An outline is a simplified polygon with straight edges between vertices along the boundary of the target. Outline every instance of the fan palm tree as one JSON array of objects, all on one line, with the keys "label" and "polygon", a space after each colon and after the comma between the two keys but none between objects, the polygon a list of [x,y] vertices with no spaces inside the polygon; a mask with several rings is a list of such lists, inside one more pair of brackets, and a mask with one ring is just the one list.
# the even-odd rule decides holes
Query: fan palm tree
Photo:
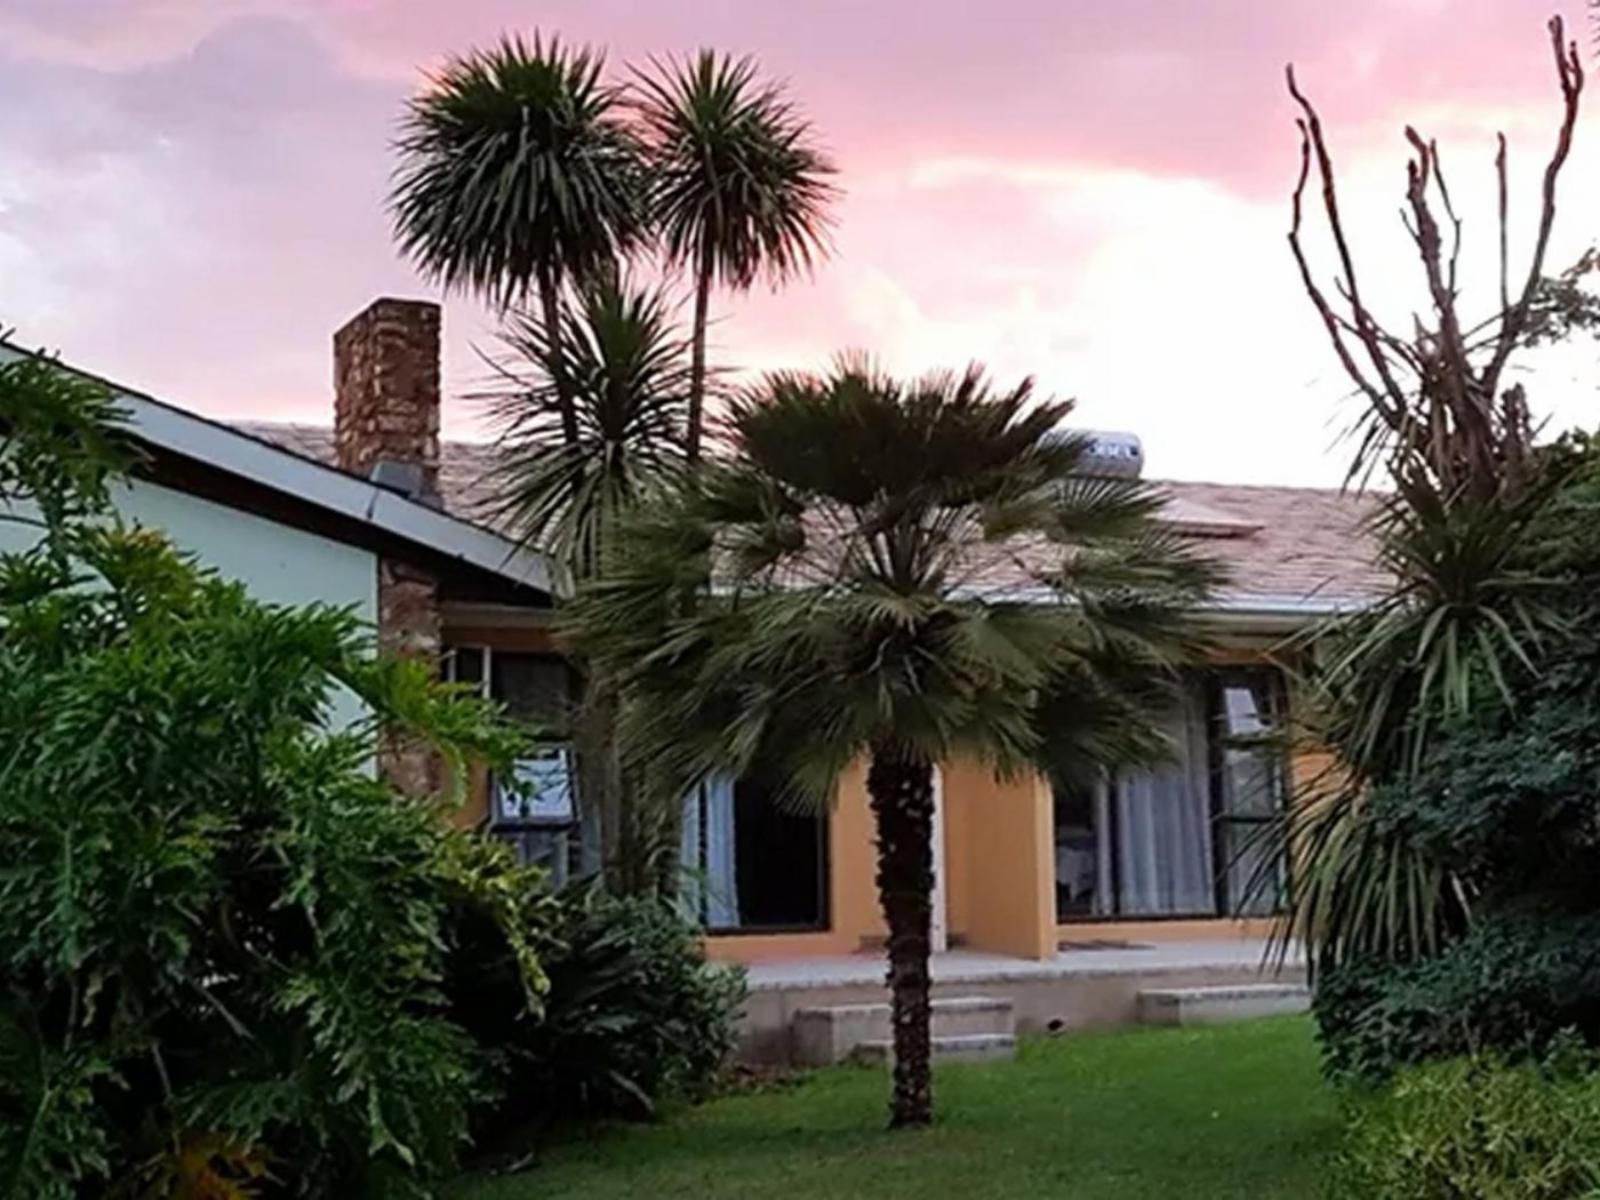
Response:
[{"label": "fan palm tree", "polygon": [[779,86],[758,81],[755,63],[706,50],[682,64],[654,63],[654,73],[638,73],[638,108],[651,150],[650,213],[667,260],[689,269],[694,276],[693,367],[687,446],[691,462],[699,458],[704,420],[706,341],[710,291],[714,282],[745,292],[764,274],[776,285],[808,270],[826,250],[826,211],[836,192],[829,179],[835,168],[812,141],[810,129]]},{"label": "fan palm tree", "polygon": [[[575,581],[594,576],[609,538],[630,509],[664,493],[681,477],[689,379],[689,346],[674,320],[675,310],[662,291],[637,287],[613,270],[573,287],[573,300],[559,308],[560,334],[547,324],[543,309],[511,311],[501,338],[502,352],[490,360],[496,376],[493,386],[478,396],[497,432],[498,464],[489,475],[495,498],[488,513],[525,541],[545,548]],[[653,843],[670,840],[676,821],[621,769],[613,735],[619,698],[608,674],[595,663],[582,663],[585,687],[575,726],[582,790],[598,813],[610,881],[625,893],[649,890],[657,881]],[[566,380],[577,437],[568,437],[558,380]]]},{"label": "fan palm tree", "polygon": [[[397,144],[400,160],[390,201],[399,246],[429,277],[506,307],[537,293],[545,330],[559,342],[563,327],[558,313],[563,282],[606,268],[639,242],[644,228],[642,148],[624,114],[619,91],[602,81],[603,55],[535,36],[531,43],[515,36],[449,61],[409,104]],[[554,385],[563,436],[569,444],[579,440],[578,420],[557,355]]]},{"label": "fan palm tree", "polygon": [[682,782],[719,772],[778,780],[784,803],[823,804],[851,763],[868,759],[867,789],[877,829],[879,890],[886,921],[894,1038],[893,1126],[918,1126],[931,1121],[929,986],[934,768],[955,756],[974,756],[1004,773],[1065,766],[1083,776],[1160,753],[1146,694],[1194,648],[1182,611],[1213,582],[1209,565],[1154,521],[1161,498],[1146,484],[1079,475],[1084,442],[1056,431],[1070,405],[1033,402],[1029,384],[997,392],[979,369],[900,382],[857,360],[843,360],[829,376],[776,375],[730,403],[731,458],[702,468],[677,504],[646,511],[571,613],[571,633],[637,697],[619,731],[624,745],[652,768]]}]

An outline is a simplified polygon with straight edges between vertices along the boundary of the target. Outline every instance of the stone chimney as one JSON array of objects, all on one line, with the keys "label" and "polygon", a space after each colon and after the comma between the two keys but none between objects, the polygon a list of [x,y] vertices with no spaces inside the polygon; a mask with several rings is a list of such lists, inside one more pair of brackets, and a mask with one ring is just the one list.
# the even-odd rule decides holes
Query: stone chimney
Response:
[{"label": "stone chimney", "polygon": [[440,404],[440,308],[431,302],[378,298],[334,335],[336,452],[339,466],[425,503],[438,504]]},{"label": "stone chimney", "polygon": [[[376,301],[334,334],[335,440],[338,466],[423,503],[438,506],[440,399],[440,308],[434,303],[383,298]],[[378,562],[378,642],[384,652],[422,659],[436,666],[441,654],[442,624],[438,577],[411,560],[384,556]],[[440,791],[443,765],[429,746],[396,730],[384,735],[379,761],[386,776],[405,793],[421,798]]]}]

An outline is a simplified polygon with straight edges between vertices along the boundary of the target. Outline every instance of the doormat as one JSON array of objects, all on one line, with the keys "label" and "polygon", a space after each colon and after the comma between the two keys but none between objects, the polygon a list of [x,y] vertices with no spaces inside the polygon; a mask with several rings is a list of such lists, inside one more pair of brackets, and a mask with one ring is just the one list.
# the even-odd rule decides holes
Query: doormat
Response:
[{"label": "doormat", "polygon": [[1063,941],[1058,944],[1059,951],[1143,950],[1153,949],[1152,945],[1114,939],[1095,939],[1083,941]]}]

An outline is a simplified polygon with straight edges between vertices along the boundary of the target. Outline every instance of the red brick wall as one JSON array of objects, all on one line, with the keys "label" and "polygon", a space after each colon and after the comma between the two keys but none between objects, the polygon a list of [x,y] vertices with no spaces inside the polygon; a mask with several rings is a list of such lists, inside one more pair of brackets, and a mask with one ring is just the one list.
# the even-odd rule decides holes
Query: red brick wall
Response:
[{"label": "red brick wall", "polygon": [[[439,307],[426,302],[379,299],[337,332],[334,337],[335,439],[340,468],[367,478],[377,463],[387,461],[420,467],[422,490],[417,500],[437,499],[440,419]],[[383,652],[419,658],[437,666],[441,648],[442,621],[437,577],[411,562],[384,557],[378,566],[378,641]],[[437,793],[442,783],[442,763],[428,747],[393,730],[384,737],[379,761],[387,777],[409,795],[422,796]]]},{"label": "red brick wall", "polygon": [[357,475],[369,476],[375,463],[385,460],[416,465],[422,469],[424,495],[438,496],[440,405],[440,308],[431,302],[379,299],[339,330],[334,337],[335,385],[335,440],[339,466]]}]

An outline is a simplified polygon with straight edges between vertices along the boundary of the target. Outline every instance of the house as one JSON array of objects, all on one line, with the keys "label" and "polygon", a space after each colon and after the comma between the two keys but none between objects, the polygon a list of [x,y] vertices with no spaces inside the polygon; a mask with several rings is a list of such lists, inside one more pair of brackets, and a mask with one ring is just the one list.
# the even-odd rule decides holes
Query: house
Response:
[{"label": "house", "polygon": [[[1288,694],[1271,650],[1319,616],[1365,604],[1384,584],[1361,526],[1367,504],[1334,490],[1168,482],[1166,518],[1229,568],[1234,582],[1204,612],[1221,649],[1187,680],[1182,710],[1167,717],[1179,755],[1170,767],[1117,779],[1092,792],[1055,788],[1043,777],[1001,781],[977,763],[943,763],[937,777],[935,945],[1054,970],[1064,947],[1213,941],[1262,930],[1274,897],[1246,886],[1250,876],[1283,868],[1250,852],[1250,836],[1284,802],[1292,780],[1320,769],[1319,755],[1287,756],[1270,734],[1283,726]],[[494,525],[489,495],[490,447],[439,440],[439,310],[431,304],[380,299],[334,336],[334,409],[331,427],[248,422],[226,427],[127,391],[121,394],[150,457],[118,503],[130,517],[165,527],[179,544],[273,600],[347,602],[375,621],[383,644],[432,657],[451,678],[476,684],[518,716],[549,723],[573,702],[574,681],[553,635],[554,593],[549,565]],[[713,780],[686,800],[683,845],[690,898],[705,921],[710,955],[759,965],[774,990],[806,982],[782,964],[835,962],[830,997],[876,988],[883,931],[874,882],[873,835],[861,768],[845,778],[831,812],[801,816],[772,805],[754,781]],[[479,779],[466,819],[492,828],[563,878],[598,864],[597,832],[559,781],[570,777],[562,746],[528,764],[528,778],[544,781],[534,803]],[[427,756],[386,764],[408,787],[428,784]],[[768,1024],[783,1024],[793,997],[778,997]]]},{"label": "house", "polygon": [[[433,304],[378,301],[343,328],[334,339],[337,451],[325,463],[115,384],[110,386],[140,453],[132,478],[114,489],[113,502],[122,519],[163,530],[178,547],[268,602],[347,606],[375,627],[381,645],[394,651],[435,657],[446,644],[522,639],[526,622],[552,610],[552,576],[546,559],[483,525],[462,519],[441,504],[438,460],[439,312]],[[383,766],[401,786],[419,793],[437,784],[437,760],[415,747],[391,747]],[[20,549],[36,536],[25,525],[0,521],[0,549]],[[518,622],[506,631],[483,629],[483,612],[512,612]],[[354,696],[337,700],[336,722],[358,715]],[[0,342],[0,362],[27,353],[9,342]]]},{"label": "house", "polygon": [[[1170,771],[1123,781],[1097,795],[1056,795],[1043,779],[1002,784],[972,764],[946,764],[940,775],[938,942],[1026,958],[1050,958],[1061,940],[1189,935],[1217,928],[1246,901],[1244,881],[1255,865],[1235,859],[1251,830],[1282,801],[1291,770],[1315,770],[1313,761],[1279,762],[1264,735],[1281,725],[1287,696],[1269,651],[1314,618],[1366,602],[1384,583],[1360,525],[1367,505],[1337,490],[1166,483],[1169,522],[1197,539],[1232,572],[1234,582],[1205,613],[1223,649],[1214,665],[1195,673],[1172,733],[1185,754]],[[873,881],[872,836],[862,771],[845,780],[835,810],[817,817],[790,814],[768,803],[755,784],[720,780],[704,787],[686,806],[685,850],[713,955],[746,961],[851,954],[879,943],[884,935]],[[485,602],[452,606],[443,644],[459,678],[486,679],[489,693],[528,714],[551,711],[568,694],[546,609]],[[443,510],[492,533],[491,446],[446,441],[432,464]],[[238,429],[317,463],[344,462],[347,421],[336,408],[334,427],[249,423]]]}]

